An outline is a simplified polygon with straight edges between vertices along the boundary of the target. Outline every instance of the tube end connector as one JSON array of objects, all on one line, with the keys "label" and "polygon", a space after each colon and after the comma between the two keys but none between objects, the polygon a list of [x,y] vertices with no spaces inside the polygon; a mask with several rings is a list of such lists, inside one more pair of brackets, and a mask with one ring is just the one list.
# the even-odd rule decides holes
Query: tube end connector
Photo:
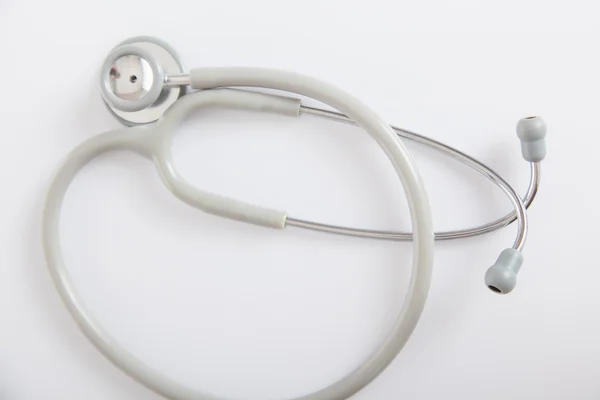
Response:
[{"label": "tube end connector", "polygon": [[492,291],[499,294],[507,294],[511,292],[516,285],[516,278],[523,262],[523,256],[521,252],[513,248],[509,248],[502,251],[494,265],[491,266],[487,271],[485,275],[485,285]]},{"label": "tube end connector", "polygon": [[529,162],[538,162],[544,159],[546,155],[546,147],[545,138],[547,130],[546,123],[540,116],[532,116],[530,117],[522,118],[517,125],[517,135],[521,142],[522,157]]}]

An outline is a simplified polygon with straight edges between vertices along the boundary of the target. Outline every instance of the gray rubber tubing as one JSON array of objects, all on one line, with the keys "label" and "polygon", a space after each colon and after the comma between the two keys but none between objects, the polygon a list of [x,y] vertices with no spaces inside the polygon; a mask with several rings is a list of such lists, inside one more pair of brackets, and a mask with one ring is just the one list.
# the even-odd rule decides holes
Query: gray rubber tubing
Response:
[{"label": "gray rubber tubing", "polygon": [[[409,153],[390,127],[368,107],[347,93],[318,80],[289,72],[255,68],[229,69],[206,69],[207,75],[201,70],[193,72],[193,80],[196,87],[227,86],[252,86],[265,87],[298,93],[331,105],[350,117],[374,137],[390,160],[397,173],[406,193],[414,232],[412,273],[405,301],[391,331],[369,357],[359,366],[342,379],[316,392],[300,397],[295,400],[345,400],[361,390],[380,374],[394,359],[409,339],[418,322],[426,301],[432,273],[434,239],[430,206],[420,175]],[[43,216],[43,241],[46,258],[53,281],[64,303],[84,334],[104,356],[127,374],[148,388],[167,398],[175,400],[222,400],[213,394],[193,390],[180,384],[149,366],[126,350],[103,329],[79,297],[66,269],[61,251],[59,232],[61,207],[68,187],[80,169],[97,156],[108,151],[127,149],[154,159],[161,174],[169,156],[161,156],[167,142],[165,136],[170,134],[184,115],[199,104],[253,108],[250,103],[260,104],[259,109],[274,110],[256,97],[239,97],[239,91],[209,90],[189,95],[179,100],[166,115],[154,124],[104,133],[91,138],[73,150],[56,172],[48,191]],[[163,176],[168,188],[173,190],[171,178]],[[189,200],[187,194],[175,193],[185,200]],[[292,111],[287,102],[286,110]]]},{"label": "gray rubber tubing", "polygon": [[273,210],[200,190],[189,184],[178,174],[173,164],[170,150],[174,132],[188,114],[195,109],[210,107],[224,107],[276,113],[291,116],[299,116],[300,100],[279,96],[225,89],[193,93],[183,97],[170,107],[161,119],[146,130],[144,145],[148,154],[155,159],[158,170],[163,181],[175,196],[190,205],[200,209],[208,213],[226,218],[272,228],[283,229],[285,225],[287,213],[277,210]]}]

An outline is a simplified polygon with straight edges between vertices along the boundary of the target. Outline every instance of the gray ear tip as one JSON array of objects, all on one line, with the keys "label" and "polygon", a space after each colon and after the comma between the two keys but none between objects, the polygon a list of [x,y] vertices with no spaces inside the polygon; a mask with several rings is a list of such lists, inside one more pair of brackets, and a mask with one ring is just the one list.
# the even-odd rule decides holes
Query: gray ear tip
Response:
[{"label": "gray ear tip", "polygon": [[529,141],[543,139],[546,135],[547,125],[543,118],[539,116],[528,116],[530,117],[521,118],[517,124],[517,133],[521,140]]},{"label": "gray ear tip", "polygon": [[546,155],[546,148],[545,139],[547,131],[546,123],[540,116],[532,116],[520,119],[517,125],[517,135],[521,142],[522,155],[526,161],[533,162],[538,162],[543,160]]},{"label": "gray ear tip", "polygon": [[516,275],[515,273],[500,266],[494,265],[487,270],[485,277],[485,283],[488,288],[493,292],[500,294],[508,294],[515,288],[516,284]]},{"label": "gray ear tip", "polygon": [[488,269],[485,275],[485,285],[492,291],[499,294],[508,294],[515,288],[517,275],[523,262],[522,252],[512,248],[510,249],[505,249],[498,258],[495,264]]}]

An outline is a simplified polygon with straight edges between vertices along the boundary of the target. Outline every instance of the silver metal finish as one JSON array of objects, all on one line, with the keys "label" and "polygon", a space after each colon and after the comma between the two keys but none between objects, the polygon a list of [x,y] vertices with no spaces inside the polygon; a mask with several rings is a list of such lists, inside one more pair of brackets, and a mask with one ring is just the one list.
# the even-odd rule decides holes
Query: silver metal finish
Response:
[{"label": "silver metal finish", "polygon": [[[516,210],[495,221],[469,229],[440,232],[435,233],[435,240],[449,240],[472,237],[492,232],[507,226],[516,220],[520,222],[513,248],[519,250],[524,246],[527,234],[527,217],[525,211],[533,201],[537,193],[540,182],[540,162],[530,163],[530,182],[525,196],[522,200],[510,185],[494,171],[480,162],[456,149],[434,140],[404,129],[392,126],[394,130],[399,136],[419,144],[426,145],[451,157],[469,166],[498,186],[507,194]],[[401,241],[411,241],[413,233],[352,228],[319,223],[287,217],[286,225],[319,231],[344,235],[378,239],[383,239]],[[303,114],[308,114],[354,125],[357,125],[341,113],[312,107],[302,106],[301,110]]]},{"label": "silver metal finish", "polygon": [[180,86],[165,85],[164,82],[169,74],[176,75],[184,73],[185,69],[184,65],[174,49],[166,43],[154,37],[141,36],[132,38],[118,44],[116,48],[127,45],[134,45],[151,54],[162,69],[164,76],[155,77],[148,73],[149,69],[148,61],[141,59],[122,57],[116,71],[110,71],[110,75],[115,78],[111,84],[111,89],[115,91],[116,95],[126,100],[143,95],[143,92],[154,79],[163,80],[163,88],[157,101],[148,107],[138,111],[129,112],[116,109],[109,103],[105,103],[113,114],[125,125],[130,126],[150,123],[158,120],[177,99],[186,93],[186,87]]},{"label": "silver metal finish", "polygon": [[[163,82],[156,78],[164,75],[161,65],[153,54],[139,46],[131,45],[124,45],[113,49],[106,58],[101,69],[100,78],[102,96],[105,102],[114,109],[124,112],[136,112],[150,107],[159,100],[163,87]],[[146,75],[146,86],[144,91],[137,85],[138,78],[136,74],[142,74]],[[131,69],[131,73],[126,77],[121,75],[121,67],[125,75],[127,69]],[[142,71],[145,64],[147,71]],[[128,84],[122,83],[128,79]],[[143,84],[143,80],[138,83]],[[133,80],[137,83],[132,84]]]},{"label": "silver metal finish", "polygon": [[190,78],[189,74],[185,73],[181,73],[183,74],[169,74],[165,75],[164,82],[167,87],[173,87],[189,85],[190,83]]},{"label": "silver metal finish", "polygon": [[155,80],[148,61],[140,57],[133,55],[129,55],[118,58],[115,62],[109,73],[109,85],[112,93],[122,100],[138,100],[145,96],[150,90]]}]

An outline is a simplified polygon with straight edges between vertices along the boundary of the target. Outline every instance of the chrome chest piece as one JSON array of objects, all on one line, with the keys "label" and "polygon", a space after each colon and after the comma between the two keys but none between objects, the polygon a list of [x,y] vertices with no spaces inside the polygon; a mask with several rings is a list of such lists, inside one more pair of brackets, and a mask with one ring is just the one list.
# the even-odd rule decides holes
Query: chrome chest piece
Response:
[{"label": "chrome chest piece", "polygon": [[115,46],[114,50],[106,60],[101,70],[101,81],[102,95],[108,108],[122,123],[128,126],[151,123],[159,119],[171,105],[175,103],[186,91],[187,86],[175,86],[165,85],[165,77],[169,74],[181,74],[185,73],[184,65],[177,53],[170,45],[156,38],[147,36],[138,36],[124,41]]}]

